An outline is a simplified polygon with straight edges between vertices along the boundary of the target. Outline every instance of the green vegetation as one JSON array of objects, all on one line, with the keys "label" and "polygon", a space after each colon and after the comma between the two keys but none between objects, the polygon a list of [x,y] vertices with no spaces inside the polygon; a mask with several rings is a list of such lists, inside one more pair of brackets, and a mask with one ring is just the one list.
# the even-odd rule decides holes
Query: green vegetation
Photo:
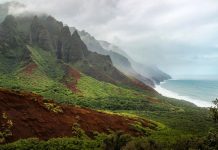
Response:
[{"label": "green vegetation", "polygon": [[2,119],[2,122],[0,122],[0,144],[5,143],[7,138],[11,137],[12,136],[12,132],[13,124],[12,120],[9,119],[7,114],[4,112],[3,111],[1,118],[2,116],[3,121]]},{"label": "green vegetation", "polygon": [[[95,103],[99,103],[99,99],[104,99],[103,103],[107,106],[113,105],[113,102],[109,102],[111,100],[115,100],[119,99],[121,100],[120,104],[128,102],[124,102],[130,98],[129,103],[131,103],[131,99],[138,99],[138,101],[142,101],[146,102],[145,95],[136,91],[119,87],[109,83],[99,81],[91,77],[89,77],[83,74],[77,82],[76,86],[79,92],[75,93],[66,87],[62,82],[62,80],[64,77],[63,63],[56,60],[54,56],[48,52],[43,50],[39,48],[33,48],[29,46],[27,47],[31,54],[31,60],[34,67],[30,66],[31,68],[30,74],[26,68],[26,66],[23,67],[24,61],[19,63],[9,72],[0,72],[0,86],[6,88],[18,90],[30,91],[41,95],[49,99],[53,99],[59,102],[63,102],[72,104],[76,104],[88,107],[92,105],[93,108],[95,108]],[[12,67],[6,66],[0,66],[0,69],[5,70]],[[10,61],[10,59],[5,59],[6,64],[11,64],[6,61]],[[107,105],[107,101],[111,104]]]},{"label": "green vegetation", "polygon": [[93,99],[97,98],[102,99],[115,96],[118,98],[128,98],[126,97],[135,98],[143,98],[143,94],[139,94],[138,92],[131,90],[122,88],[109,83],[103,82],[99,82],[99,81],[87,76],[85,76],[83,75],[79,81],[77,85],[78,89],[81,91],[82,95],[82,96],[87,97]]},{"label": "green vegetation", "polygon": [[150,137],[133,137],[127,134],[124,134],[120,132],[107,135],[103,134],[98,134],[92,139],[86,136],[78,137],[71,137],[59,138],[51,139],[47,141],[41,141],[36,138],[26,139],[19,140],[15,142],[3,145],[0,145],[0,150],[15,150],[13,149],[26,150],[28,149],[35,150],[43,149],[62,150],[104,150],[147,150],[145,149],[154,150],[171,149],[180,150],[193,149],[193,150],[197,149],[208,150],[214,150],[218,148],[218,134],[214,132],[210,132],[205,136],[200,138],[196,137],[188,138],[184,138],[177,140],[173,143],[170,141],[165,145]]},{"label": "green vegetation", "polygon": [[[0,146],[0,149],[52,149],[116,149],[130,150],[139,149],[186,149],[190,148],[195,149],[217,149],[217,126],[213,122],[209,115],[209,110],[204,108],[199,108],[188,102],[171,99],[146,91],[136,91],[134,87],[127,86],[127,88],[100,81],[81,73],[81,76],[77,78],[72,75],[68,76],[68,72],[66,65],[72,68],[76,66],[85,67],[80,70],[97,69],[105,68],[97,61],[104,62],[104,58],[99,55],[94,55],[87,60],[78,61],[78,65],[68,61],[68,55],[80,55],[80,46],[85,46],[80,43],[75,43],[72,46],[72,39],[63,39],[69,34],[58,37],[59,30],[51,38],[57,38],[62,38],[66,47],[69,48],[76,45],[73,50],[79,50],[71,54],[67,48],[64,53],[65,59],[57,59],[54,49],[50,51],[38,48],[44,46],[49,46],[50,41],[49,35],[45,35],[40,44],[36,42],[30,45],[26,44],[30,42],[24,42],[25,38],[23,38],[13,25],[14,22],[13,17],[9,17],[7,22],[12,31],[5,40],[0,42],[0,87],[21,91],[23,90],[39,94],[48,99],[52,99],[60,103],[65,103],[87,107],[110,113],[117,113],[122,115],[142,118],[153,121],[147,122],[148,126],[153,128],[146,128],[139,122],[130,125],[134,131],[139,131],[144,134],[140,137],[134,137],[120,133],[115,133],[107,135],[99,134],[92,139],[88,137],[80,127],[78,123],[72,124],[72,132],[75,137],[51,139],[47,141],[40,141],[36,139],[20,140],[13,143]],[[4,143],[12,134],[13,123],[4,112],[1,117],[3,117],[0,128],[0,143]],[[48,101],[44,101],[44,108],[55,113],[64,113],[64,110],[59,106]],[[214,102],[216,106],[210,109],[212,113],[213,120],[217,122],[218,113],[217,109],[218,99]],[[73,82],[77,90],[74,91],[66,85],[65,81],[69,83]],[[109,69],[106,74],[104,71],[104,76],[113,72]],[[87,61],[95,61],[86,66]],[[110,64],[104,69],[111,68]],[[28,29],[18,26],[23,30]],[[106,66],[111,63],[105,62]],[[99,75],[97,70],[94,74]],[[95,60],[96,56],[100,57]],[[58,57],[62,57],[60,53]],[[112,76],[108,76],[109,80]]]},{"label": "green vegetation", "polygon": [[[65,86],[62,82],[64,71],[59,61],[54,60],[51,54],[38,48],[33,48],[29,46],[28,48],[31,53],[31,58],[33,62],[38,67],[34,67],[31,73],[25,72],[25,66],[21,65],[25,63],[17,64],[13,69],[13,72],[9,71],[9,73],[5,72],[0,72],[0,87],[18,90],[30,91],[41,95],[48,99],[55,99],[57,102],[71,104],[97,109],[103,111],[114,112],[131,116],[137,116],[154,121],[163,126],[158,130],[152,131],[143,127],[139,124],[132,125],[132,129],[143,132],[145,136],[166,147],[177,143],[180,139],[184,140],[207,135],[210,129],[215,127],[208,113],[209,111],[203,108],[199,108],[188,102],[171,99],[156,95],[156,96],[121,87],[108,83],[99,81],[93,78],[82,74],[76,85],[78,92],[73,92]],[[45,107],[49,110],[60,113],[62,112],[60,108],[45,101]],[[0,68],[5,71],[4,67],[1,63]]]},{"label": "green vegetation", "polygon": [[50,102],[44,102],[44,107],[49,110],[55,113],[63,113],[63,111],[60,105],[59,107],[57,104]]},{"label": "green vegetation", "polygon": [[85,134],[85,130],[84,132],[80,127],[80,124],[76,123],[74,123],[72,127],[72,132],[75,137],[80,138],[87,138],[89,137]]},{"label": "green vegetation", "polygon": [[218,121],[218,99],[217,99],[214,101],[213,102],[215,106],[210,108],[211,115],[215,123],[217,123]]},{"label": "green vegetation", "polygon": [[12,150],[16,149],[23,150],[30,150],[28,149],[35,150],[51,149],[54,150],[93,150],[93,149],[97,150],[101,150],[102,148],[100,147],[102,142],[102,141],[93,140],[89,139],[68,138],[67,138],[59,138],[55,139],[51,139],[47,141],[40,141],[37,139],[26,139],[20,140],[16,142],[9,144],[8,144],[1,146],[0,147],[1,150]]},{"label": "green vegetation", "polygon": [[137,122],[138,123],[134,124],[130,127],[133,127],[131,128],[139,132],[143,133],[143,135],[147,136],[151,135],[153,130],[149,129],[151,128],[145,127],[147,128],[143,127],[141,123]]}]

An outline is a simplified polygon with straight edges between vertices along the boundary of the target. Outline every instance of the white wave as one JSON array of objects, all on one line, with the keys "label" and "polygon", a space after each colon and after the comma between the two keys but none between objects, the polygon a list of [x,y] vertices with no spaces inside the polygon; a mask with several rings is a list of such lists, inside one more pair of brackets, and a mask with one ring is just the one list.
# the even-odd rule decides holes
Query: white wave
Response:
[{"label": "white wave", "polygon": [[[172,91],[170,91],[166,89],[161,87],[161,85],[156,85],[154,89],[159,93],[164,96],[171,98],[175,98],[175,99],[188,101],[192,103],[193,103],[199,107],[211,107],[213,104],[211,102],[207,102],[202,100],[194,99],[187,96],[185,96],[179,95],[179,94]],[[163,84],[162,82],[161,84]]]}]

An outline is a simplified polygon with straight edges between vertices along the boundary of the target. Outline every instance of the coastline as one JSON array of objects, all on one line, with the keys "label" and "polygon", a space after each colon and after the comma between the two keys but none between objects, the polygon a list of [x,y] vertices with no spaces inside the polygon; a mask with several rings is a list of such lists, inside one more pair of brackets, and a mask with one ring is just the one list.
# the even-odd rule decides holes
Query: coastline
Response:
[{"label": "coastline", "polygon": [[[166,80],[162,82],[158,85],[155,85],[154,90],[155,90],[160,94],[163,96],[170,98],[173,98],[179,100],[184,100],[192,103],[199,107],[211,107],[212,105],[212,103],[201,100],[191,98],[188,96],[180,95],[177,93],[169,90],[162,87],[161,88],[161,84],[163,84],[168,80]],[[169,79],[172,80],[174,79]]]}]

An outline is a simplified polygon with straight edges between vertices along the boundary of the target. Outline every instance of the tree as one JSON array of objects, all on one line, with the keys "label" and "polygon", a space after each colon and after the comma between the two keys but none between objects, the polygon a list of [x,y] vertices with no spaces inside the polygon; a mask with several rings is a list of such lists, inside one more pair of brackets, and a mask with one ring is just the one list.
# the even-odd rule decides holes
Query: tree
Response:
[{"label": "tree", "polygon": [[104,140],[104,148],[102,149],[109,150],[119,150],[123,147],[129,142],[132,140],[131,136],[126,134],[121,133],[123,132],[117,132],[119,133],[115,133],[108,136],[109,137]]},{"label": "tree", "polygon": [[212,117],[216,124],[218,121],[218,100],[217,98],[214,102],[213,100],[213,104],[216,106],[210,108],[210,111],[212,115]]}]

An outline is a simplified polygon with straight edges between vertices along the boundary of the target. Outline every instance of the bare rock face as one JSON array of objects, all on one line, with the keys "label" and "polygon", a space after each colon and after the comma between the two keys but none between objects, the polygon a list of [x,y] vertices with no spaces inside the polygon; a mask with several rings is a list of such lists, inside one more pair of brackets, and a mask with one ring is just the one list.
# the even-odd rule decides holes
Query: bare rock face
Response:
[{"label": "bare rock face", "polygon": [[79,34],[78,34],[76,30],[72,35],[72,47],[73,51],[71,51],[71,55],[73,56],[72,59],[73,61],[77,61],[79,59],[83,59],[88,56],[89,53],[88,50],[86,46],[80,38]]},{"label": "bare rock face", "polygon": [[[23,34],[19,32],[17,26],[17,22],[15,18],[13,16],[9,15],[10,16],[7,16],[0,26],[0,52],[6,57],[11,58],[20,57],[25,50],[24,39],[24,38]],[[12,49],[17,49],[16,51],[12,51]]]},{"label": "bare rock face", "polygon": [[38,17],[35,16],[32,22],[30,29],[30,36],[31,34],[30,41],[34,44],[39,44],[41,48],[47,51],[51,50],[53,49],[52,44],[48,30],[41,24],[38,18]]},{"label": "bare rock face", "polygon": [[14,36],[15,35],[17,34],[17,23],[14,17],[10,15],[11,16],[7,16],[1,25],[0,30],[0,37],[1,45],[6,48],[7,47],[17,47],[19,44],[19,39]]}]

